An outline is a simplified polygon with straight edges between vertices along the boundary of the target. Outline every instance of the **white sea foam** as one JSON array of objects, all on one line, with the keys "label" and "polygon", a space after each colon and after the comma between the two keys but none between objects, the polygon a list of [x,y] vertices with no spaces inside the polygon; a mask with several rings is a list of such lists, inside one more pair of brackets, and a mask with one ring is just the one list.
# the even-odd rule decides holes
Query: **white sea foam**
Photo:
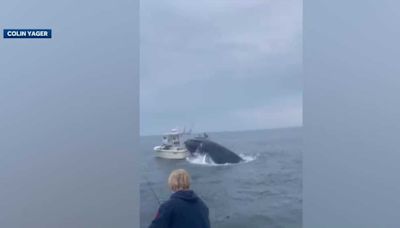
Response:
[{"label": "white sea foam", "polygon": [[193,164],[202,165],[216,165],[210,157],[206,154],[200,154],[196,153],[186,158],[187,161]]},{"label": "white sea foam", "polygon": [[[187,161],[193,164],[199,165],[214,166],[218,166],[235,165],[231,163],[220,164],[216,164],[207,154],[203,154],[195,153],[195,154],[190,156],[186,158]],[[253,161],[258,157],[253,155],[247,155],[242,153],[238,155],[245,161],[241,162],[242,163],[247,163]]]},{"label": "white sea foam", "polygon": [[243,159],[245,163],[253,161],[256,159],[257,159],[257,155],[247,155],[242,153],[238,155]]}]

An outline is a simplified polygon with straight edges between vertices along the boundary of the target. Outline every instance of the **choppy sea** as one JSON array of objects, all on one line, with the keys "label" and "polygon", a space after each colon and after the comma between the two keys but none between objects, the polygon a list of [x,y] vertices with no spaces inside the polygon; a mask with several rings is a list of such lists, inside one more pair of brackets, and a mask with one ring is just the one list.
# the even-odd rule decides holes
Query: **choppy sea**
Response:
[{"label": "choppy sea", "polygon": [[206,161],[202,156],[185,160],[167,160],[154,157],[153,147],[160,144],[162,136],[141,136],[141,149],[142,157],[140,194],[141,202],[140,208],[141,227],[148,227],[158,208],[158,201],[166,201],[171,193],[167,185],[167,178],[172,169],[183,168],[190,172],[192,179],[192,188],[206,203],[210,210],[210,220],[213,228],[297,228],[302,227],[302,128],[288,128],[284,129],[277,129],[231,132],[207,133],[212,140],[230,149],[245,159],[244,163],[217,165]]}]

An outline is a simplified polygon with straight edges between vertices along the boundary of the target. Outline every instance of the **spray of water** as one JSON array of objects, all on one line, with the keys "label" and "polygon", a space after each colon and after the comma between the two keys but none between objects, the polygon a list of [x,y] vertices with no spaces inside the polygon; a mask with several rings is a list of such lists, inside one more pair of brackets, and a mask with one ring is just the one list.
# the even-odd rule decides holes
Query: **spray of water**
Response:
[{"label": "spray of water", "polygon": [[[217,164],[213,161],[211,157],[210,157],[206,154],[205,154],[196,153],[186,158],[187,161],[193,164],[199,165],[212,166],[219,166],[234,165],[230,163],[222,164]],[[253,161],[258,157],[253,155],[240,154],[239,155],[244,161],[240,163],[247,163]]]}]

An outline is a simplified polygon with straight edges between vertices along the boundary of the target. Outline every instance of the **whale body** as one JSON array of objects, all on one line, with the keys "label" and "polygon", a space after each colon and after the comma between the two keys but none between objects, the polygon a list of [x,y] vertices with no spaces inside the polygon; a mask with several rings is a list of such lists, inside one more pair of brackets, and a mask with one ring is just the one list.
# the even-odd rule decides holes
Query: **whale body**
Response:
[{"label": "whale body", "polygon": [[189,139],[184,142],[185,146],[190,153],[193,154],[195,153],[206,154],[217,164],[234,163],[238,163],[244,160],[239,156],[230,150],[217,143],[210,140],[204,137],[197,137],[195,138]]}]

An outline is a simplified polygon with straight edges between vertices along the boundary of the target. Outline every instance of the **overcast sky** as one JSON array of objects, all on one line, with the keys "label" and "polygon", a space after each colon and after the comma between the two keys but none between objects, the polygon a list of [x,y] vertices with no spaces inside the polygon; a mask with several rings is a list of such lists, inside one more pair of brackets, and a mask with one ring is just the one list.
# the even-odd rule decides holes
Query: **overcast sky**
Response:
[{"label": "overcast sky", "polygon": [[161,133],[175,127],[193,127],[193,131],[227,131],[302,126],[302,0],[214,0],[198,1],[176,0],[147,0],[141,2],[141,88],[140,95],[141,135]]}]

